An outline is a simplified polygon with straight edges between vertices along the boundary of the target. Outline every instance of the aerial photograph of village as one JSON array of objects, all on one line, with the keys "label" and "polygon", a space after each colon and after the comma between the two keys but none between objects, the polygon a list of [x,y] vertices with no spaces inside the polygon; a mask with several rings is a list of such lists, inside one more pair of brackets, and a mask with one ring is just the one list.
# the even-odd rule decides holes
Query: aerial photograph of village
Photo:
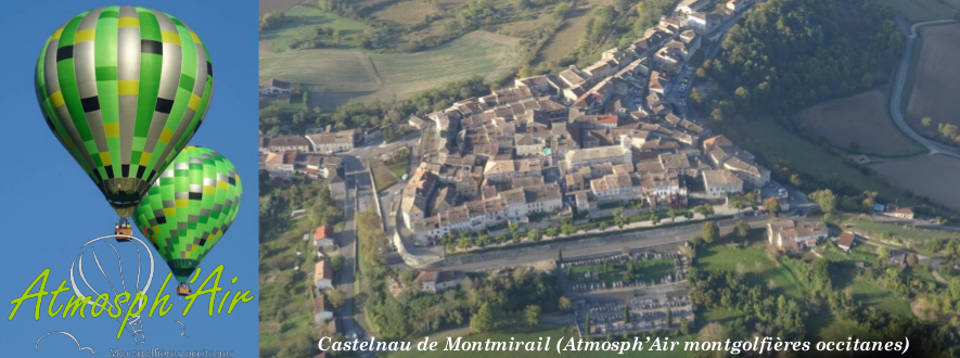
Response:
[{"label": "aerial photograph of village", "polygon": [[[259,332],[261,357],[557,357],[557,352],[322,352],[317,341],[460,339],[473,341],[573,337],[594,343],[660,335],[675,341],[719,342],[768,336],[788,340],[910,341],[909,357],[955,357],[960,355],[960,45],[960,0],[260,0]],[[624,357],[687,357],[691,352],[625,352]],[[601,357],[616,354],[583,351],[562,356]],[[727,356],[722,350],[700,356]]]}]

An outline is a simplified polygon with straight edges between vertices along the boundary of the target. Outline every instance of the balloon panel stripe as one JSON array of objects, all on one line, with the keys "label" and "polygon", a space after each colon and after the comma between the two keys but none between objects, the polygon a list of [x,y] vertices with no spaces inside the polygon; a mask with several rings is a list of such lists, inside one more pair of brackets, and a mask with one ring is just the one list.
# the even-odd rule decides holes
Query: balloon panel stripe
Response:
[{"label": "balloon panel stripe", "polygon": [[[103,124],[103,134],[106,140],[107,152],[111,159],[111,163],[115,162],[120,163],[122,158],[121,153],[118,90],[117,79],[117,51],[113,50],[117,48],[118,40],[118,27],[119,7],[108,7],[100,11],[95,31],[95,74],[101,120]],[[107,176],[120,177],[120,165],[111,165]]]}]

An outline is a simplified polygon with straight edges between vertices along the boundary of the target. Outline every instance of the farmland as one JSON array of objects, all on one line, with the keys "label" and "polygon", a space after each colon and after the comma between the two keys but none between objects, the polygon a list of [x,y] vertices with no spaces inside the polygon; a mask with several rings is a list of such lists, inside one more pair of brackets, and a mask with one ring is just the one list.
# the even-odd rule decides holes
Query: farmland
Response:
[{"label": "farmland", "polygon": [[559,30],[547,42],[538,55],[539,62],[544,62],[557,61],[574,51],[577,47],[587,29],[587,25],[591,17],[588,9],[578,8],[570,11],[568,17],[561,26]]},{"label": "farmland", "polygon": [[477,30],[447,44],[429,50],[412,53],[373,53],[352,49],[315,49],[290,51],[279,54],[261,50],[260,79],[275,78],[301,83],[309,87],[313,95],[310,105],[332,110],[338,105],[350,100],[387,100],[404,97],[448,83],[478,75],[493,78],[509,73],[519,63],[521,55],[516,52],[519,40],[510,37]]},{"label": "farmland", "polygon": [[261,60],[264,55],[264,50],[276,53],[290,51],[293,43],[300,39],[308,38],[320,27],[328,28],[339,31],[343,37],[339,47],[355,47],[355,36],[367,28],[365,23],[324,11],[314,7],[303,5],[297,5],[283,11],[285,20],[278,27],[260,31]]},{"label": "farmland", "polygon": [[922,125],[922,118],[930,117],[933,123],[949,123],[960,126],[960,118],[956,115],[960,110],[960,101],[957,101],[957,93],[960,93],[960,67],[956,66],[956,59],[960,57],[960,44],[957,40],[960,36],[960,24],[926,27],[919,31],[923,44],[919,60],[916,66],[912,92],[906,108],[906,118],[912,127],[929,136],[935,135],[936,125],[926,127]]},{"label": "farmland", "polygon": [[886,156],[894,156],[918,153],[921,149],[908,139],[894,125],[887,114],[885,94],[879,90],[873,90],[861,94],[825,102],[806,109],[798,115],[799,126],[815,138],[821,138],[833,146],[853,152]]},{"label": "farmland", "polygon": [[845,162],[843,158],[818,145],[788,131],[775,121],[759,118],[751,121],[736,119],[725,121],[722,131],[734,141],[761,158],[772,171],[781,173],[790,172],[802,173],[824,183],[831,183],[863,190],[876,191],[889,200],[894,200],[903,197],[902,190],[886,185],[875,177],[864,173]]},{"label": "farmland", "polygon": [[951,18],[960,10],[960,1],[956,0],[879,0],[879,2],[890,7],[904,16],[911,22],[915,22]]},{"label": "farmland", "polygon": [[938,155],[933,156],[925,156],[891,161],[870,165],[878,173],[896,185],[909,190],[932,201],[945,206],[953,210],[960,210],[960,191],[955,190],[956,183],[960,182],[960,160]]}]

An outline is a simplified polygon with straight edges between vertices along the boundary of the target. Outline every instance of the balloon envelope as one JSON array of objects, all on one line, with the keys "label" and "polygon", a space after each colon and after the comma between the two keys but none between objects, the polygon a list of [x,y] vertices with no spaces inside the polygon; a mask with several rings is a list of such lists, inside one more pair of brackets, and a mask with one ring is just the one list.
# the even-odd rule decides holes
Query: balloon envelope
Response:
[{"label": "balloon envelope", "polygon": [[232,163],[220,154],[204,147],[187,146],[174,160],[170,167],[162,173],[144,197],[133,216],[135,223],[167,262],[178,281],[185,282],[203,258],[219,240],[237,215],[242,188],[239,176]]},{"label": "balloon envelope", "polygon": [[191,138],[201,122],[211,97],[213,81],[212,69],[206,49],[194,32],[178,19],[159,11],[140,7],[122,6],[96,9],[73,17],[51,35],[38,60],[36,68],[35,87],[40,106],[49,128],[94,182],[121,217],[130,216],[143,194]]}]

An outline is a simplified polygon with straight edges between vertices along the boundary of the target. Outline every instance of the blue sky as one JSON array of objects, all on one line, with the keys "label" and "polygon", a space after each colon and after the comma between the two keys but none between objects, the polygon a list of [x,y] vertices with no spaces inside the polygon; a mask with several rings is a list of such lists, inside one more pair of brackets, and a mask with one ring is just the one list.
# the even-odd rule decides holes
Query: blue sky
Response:
[{"label": "blue sky", "polygon": [[[69,278],[70,265],[85,241],[111,232],[116,216],[98,191],[46,127],[35,98],[33,82],[34,64],[48,36],[67,19],[81,12],[102,6],[128,4],[158,8],[183,20],[202,38],[211,54],[216,73],[212,102],[204,122],[190,143],[211,148],[228,157],[240,171],[244,191],[239,215],[228,232],[200,265],[204,273],[221,264],[225,266],[221,287],[232,292],[247,288],[257,295],[257,155],[256,151],[257,109],[257,1],[194,1],[132,2],[31,0],[8,2],[0,14],[0,28],[7,38],[0,61],[0,106],[4,123],[0,132],[0,152],[5,153],[0,178],[0,219],[3,223],[4,257],[0,262],[3,275],[0,296],[3,317],[7,317],[14,306],[9,302],[20,295],[43,269],[51,268],[48,291]],[[79,319],[50,318],[44,314],[49,299],[45,300],[40,321],[33,320],[34,301],[21,307],[13,321],[0,321],[0,342],[3,356],[32,357],[90,357],[89,351],[78,352],[75,344],[63,335],[46,337],[35,352],[34,342],[48,331],[69,331],[85,346],[93,347],[98,356],[109,356],[110,349],[232,350],[235,357],[257,356],[257,300],[238,305],[231,315],[206,316],[207,301],[198,301],[188,316],[180,316],[186,302],[174,293],[172,284],[163,293],[170,293],[173,309],[164,317],[146,318],[143,326],[147,342],[137,346],[128,335],[115,339],[119,323],[106,317]],[[169,270],[164,262],[158,260],[150,293],[155,295]],[[185,338],[177,319],[185,325]],[[235,275],[238,283],[229,283]]]}]

